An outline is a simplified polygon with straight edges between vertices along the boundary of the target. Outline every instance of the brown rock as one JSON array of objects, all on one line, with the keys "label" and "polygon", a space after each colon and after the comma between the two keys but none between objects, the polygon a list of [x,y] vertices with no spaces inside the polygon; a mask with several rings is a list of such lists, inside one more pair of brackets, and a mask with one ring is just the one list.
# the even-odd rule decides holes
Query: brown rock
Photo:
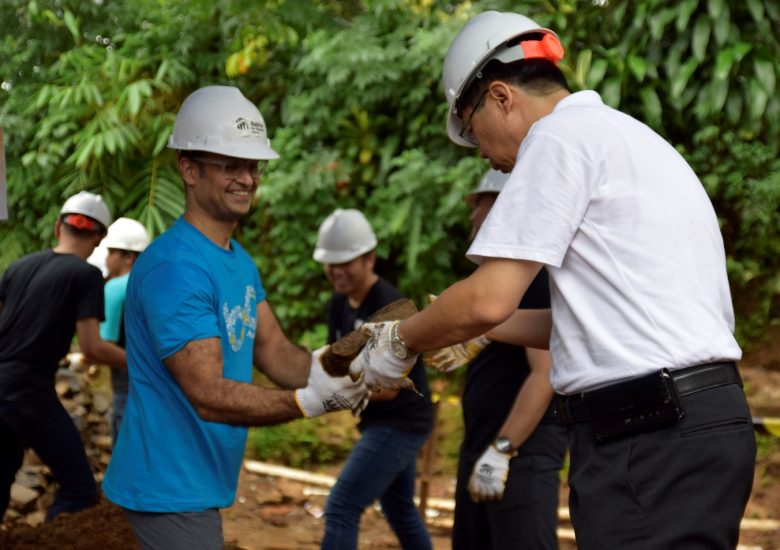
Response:
[{"label": "brown rock", "polygon": [[284,501],[284,496],[281,491],[275,488],[266,488],[258,492],[255,496],[255,500],[258,505],[263,506],[271,504],[279,504]]},{"label": "brown rock", "polygon": [[24,513],[24,512],[32,510],[36,501],[40,495],[38,491],[25,486],[17,482],[16,482],[11,485],[10,497],[11,505],[18,510]]},{"label": "brown rock", "polygon": [[286,500],[298,503],[305,501],[302,486],[298,483],[294,481],[281,478],[276,481],[277,489]]},{"label": "brown rock", "polygon": [[[320,358],[325,371],[332,376],[344,376],[348,374],[350,364],[357,356],[368,341],[368,337],[357,329],[332,344]],[[366,322],[375,322],[401,320],[408,318],[419,311],[412,300],[401,298],[378,310],[368,318]]]},{"label": "brown rock", "polygon": [[93,397],[93,410],[98,413],[102,415],[106,414],[110,407],[111,403],[109,399],[105,396],[97,393]]},{"label": "brown rock", "polygon": [[25,516],[25,522],[29,525],[33,527],[37,526],[43,523],[46,513],[44,510],[37,510]]}]

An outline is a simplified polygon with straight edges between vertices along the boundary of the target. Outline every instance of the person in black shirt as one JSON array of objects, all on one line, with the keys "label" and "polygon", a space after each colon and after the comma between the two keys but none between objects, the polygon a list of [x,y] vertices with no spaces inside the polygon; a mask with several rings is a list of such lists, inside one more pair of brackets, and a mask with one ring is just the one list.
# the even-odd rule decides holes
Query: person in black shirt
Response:
[{"label": "person in black shirt", "polygon": [[[379,497],[385,515],[404,549],[425,550],[433,547],[422,519],[413,502],[417,454],[431,432],[434,414],[423,364],[419,360],[409,375],[418,392],[381,390],[373,395],[358,424],[362,436],[353,449],[328,499],[325,512],[326,522],[322,548],[344,550],[357,547],[359,521],[364,509]],[[328,343],[332,343],[360,326],[373,312],[403,296],[396,288],[374,272],[376,238],[370,225],[360,211],[336,209],[320,226],[314,259],[325,265],[325,272],[335,291],[328,305]]]},{"label": "person in black shirt", "polygon": [[[557,549],[557,512],[561,469],[566,449],[566,431],[554,415],[551,399],[554,394],[549,381],[550,356],[548,351],[520,347],[482,338],[465,345],[462,349],[472,351],[460,355],[461,361],[452,361],[444,370],[451,370],[468,362],[462,399],[464,431],[458,466],[452,544],[453,550],[483,550],[513,548]],[[471,211],[471,238],[475,236],[509,175],[490,169],[476,190],[466,197]],[[547,272],[543,269],[531,284],[520,305],[520,309],[546,309],[551,307]],[[441,370],[440,360],[453,357],[450,349],[446,348],[440,352],[424,353],[426,365]]]},{"label": "person in black shirt", "polygon": [[81,192],[66,201],[55,224],[56,247],[22,257],[8,268],[0,281],[0,519],[4,515],[17,470],[21,467],[26,449],[31,447],[50,470],[60,487],[46,515],[46,521],[50,521],[60,513],[77,511],[97,503],[97,488],[78,430],[57,397],[54,384],[59,361],[68,352],[73,336],[77,333],[82,353],[90,360],[126,369],[124,350],[99,337],[99,322],[104,317],[103,280],[100,270],[85,261],[106,233],[112,218],[101,197],[87,192]]}]

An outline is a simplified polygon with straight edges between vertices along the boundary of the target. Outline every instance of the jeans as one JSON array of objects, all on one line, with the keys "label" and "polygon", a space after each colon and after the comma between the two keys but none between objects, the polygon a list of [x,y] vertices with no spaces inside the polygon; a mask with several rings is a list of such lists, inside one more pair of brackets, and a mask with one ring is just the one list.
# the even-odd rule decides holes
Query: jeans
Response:
[{"label": "jeans", "polygon": [[59,486],[54,502],[47,512],[46,521],[51,521],[62,512],[75,512],[97,504],[98,494],[91,467],[86,456],[81,437],[69,415],[60,402],[52,388],[50,395],[39,395],[35,401],[0,401],[0,519],[6,510],[16,473],[22,465],[25,448],[32,448],[38,456],[50,469]]},{"label": "jeans", "polygon": [[389,524],[396,534],[403,549],[412,550],[428,550],[432,548],[432,543],[423,521],[413,501],[415,487],[416,459],[420,449],[428,437],[429,433],[409,433],[385,426],[369,426],[364,429],[361,437],[353,449],[327,501],[325,512],[326,524],[321,549],[326,550],[347,550],[357,548],[359,522],[364,509],[378,498]]}]

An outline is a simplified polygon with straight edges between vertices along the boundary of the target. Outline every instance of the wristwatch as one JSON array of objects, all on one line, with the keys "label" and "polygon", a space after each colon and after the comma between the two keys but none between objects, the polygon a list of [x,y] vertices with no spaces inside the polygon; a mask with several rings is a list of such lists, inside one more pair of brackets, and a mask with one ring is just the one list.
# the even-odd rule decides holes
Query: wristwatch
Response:
[{"label": "wristwatch", "polygon": [[405,360],[410,355],[408,347],[398,333],[398,328],[400,324],[400,321],[395,321],[391,326],[389,335],[390,339],[390,346],[393,353],[398,359]]},{"label": "wristwatch", "polygon": [[510,454],[514,453],[515,449],[514,450],[513,445],[509,439],[505,437],[498,437],[494,443],[495,448],[500,452],[506,454]]}]

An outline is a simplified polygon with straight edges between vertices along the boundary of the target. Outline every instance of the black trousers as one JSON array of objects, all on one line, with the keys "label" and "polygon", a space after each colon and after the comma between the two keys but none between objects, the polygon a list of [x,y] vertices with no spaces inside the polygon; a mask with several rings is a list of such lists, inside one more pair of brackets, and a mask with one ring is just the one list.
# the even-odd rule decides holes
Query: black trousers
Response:
[{"label": "black trousers", "polygon": [[566,446],[565,427],[554,424],[540,424],[536,429],[533,437],[544,442],[544,450],[536,449],[541,452],[523,453],[512,459],[503,498],[497,501],[473,502],[468,492],[468,484],[475,462],[461,455],[459,463],[455,499],[455,515],[452,536],[452,550],[553,550],[558,548],[556,531],[560,481],[560,471],[563,465]]},{"label": "black trousers", "polygon": [[97,486],[79,433],[69,415],[60,402],[52,388],[50,393],[36,396],[36,401],[0,401],[0,521],[9,502],[10,489],[17,471],[22,466],[25,448],[32,448],[41,460],[48,466],[59,486],[54,502],[47,512],[46,521],[50,521],[63,512],[75,512],[96,504],[98,500]]},{"label": "black trousers", "polygon": [[642,550],[734,549],[738,544],[740,522],[752,488],[756,451],[750,411],[742,387],[731,384],[682,397],[686,416],[674,426],[602,443],[595,441],[588,422],[569,425],[571,462],[569,476],[571,514],[579,550],[629,549]]}]

